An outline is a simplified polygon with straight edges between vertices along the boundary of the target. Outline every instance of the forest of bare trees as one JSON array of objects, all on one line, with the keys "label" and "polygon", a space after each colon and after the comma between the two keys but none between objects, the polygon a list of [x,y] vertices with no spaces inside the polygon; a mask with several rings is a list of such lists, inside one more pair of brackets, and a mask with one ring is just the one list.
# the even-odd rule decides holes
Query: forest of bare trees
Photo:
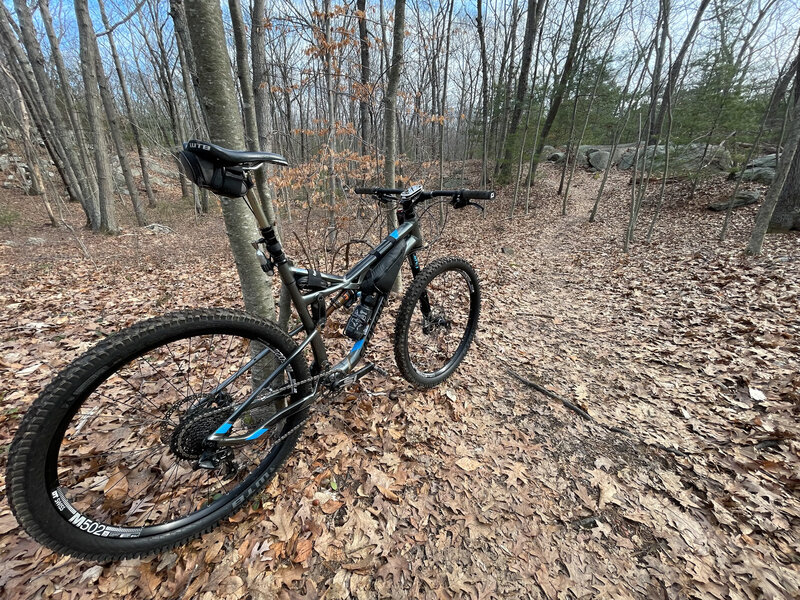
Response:
[{"label": "forest of bare trees", "polygon": [[[368,2],[230,0],[220,8],[225,37],[218,44],[196,29],[195,3],[178,0],[39,2],[3,2],[0,20],[0,118],[5,133],[17,140],[25,156],[28,193],[42,197],[53,225],[59,225],[57,204],[66,201],[80,204],[92,231],[118,233],[120,211],[129,211],[141,227],[149,223],[160,200],[152,190],[152,157],[162,157],[190,138],[208,138],[223,145],[269,150],[288,156],[290,168],[258,175],[257,186],[267,217],[274,223],[301,205],[327,208],[332,236],[337,207],[350,187],[365,182],[401,185],[418,179],[422,166],[438,168],[438,180],[427,185],[458,187],[470,166],[479,161],[482,185],[507,189],[508,214],[528,209],[539,163],[549,159],[561,165],[562,214],[567,214],[574,170],[584,165],[602,172],[590,221],[601,211],[605,184],[610,168],[631,168],[630,222],[623,244],[627,248],[639,226],[652,238],[668,178],[681,175],[695,183],[722,171],[737,179],[757,158],[760,180],[773,183],[762,208],[749,250],[758,253],[766,229],[799,228],[800,155],[796,155],[800,9],[794,0],[621,0],[550,2],[546,0],[507,0],[469,4],[418,1]],[[209,211],[209,198],[180,177],[182,194],[201,213]],[[205,96],[211,79],[228,89],[233,105],[221,105]],[[657,207],[650,223],[639,223],[641,205],[649,198]],[[731,210],[720,225],[724,239]]]}]

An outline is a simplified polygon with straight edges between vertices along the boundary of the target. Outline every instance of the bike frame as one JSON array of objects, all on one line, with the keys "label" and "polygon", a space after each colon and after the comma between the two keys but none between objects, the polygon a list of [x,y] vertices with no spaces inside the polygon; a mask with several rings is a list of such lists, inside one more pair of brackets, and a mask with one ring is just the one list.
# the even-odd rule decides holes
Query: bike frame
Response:
[{"label": "bike frame", "polygon": [[[248,435],[230,436],[232,425],[245,410],[260,406],[266,401],[257,397],[310,345],[314,359],[314,372],[343,379],[351,372],[363,357],[365,349],[382,312],[386,296],[380,295],[364,338],[355,342],[348,354],[334,366],[329,368],[327,353],[321,333],[326,317],[334,310],[329,309],[319,321],[315,321],[309,308],[322,298],[350,290],[358,292],[368,271],[398,244],[405,244],[405,255],[414,277],[421,271],[416,253],[424,242],[412,201],[402,202],[397,214],[403,222],[374,249],[343,276],[317,272],[293,266],[285,254],[274,229],[269,223],[254,193],[250,190],[245,198],[256,218],[262,238],[253,244],[264,271],[277,267],[280,278],[301,321],[301,326],[290,334],[295,335],[303,331],[307,334],[293,353],[283,361],[207,439],[221,446],[233,446],[257,440],[273,426],[310,405],[317,395],[319,381],[311,393],[302,399],[277,412]],[[209,393],[212,399],[233,381],[270,353],[272,349],[266,348]],[[319,277],[330,286],[304,295],[297,285],[297,277],[311,275]],[[371,364],[354,373],[353,380],[373,369]],[[421,305],[424,315],[430,311],[426,296],[422,296]],[[263,246],[266,252],[258,247]]]}]

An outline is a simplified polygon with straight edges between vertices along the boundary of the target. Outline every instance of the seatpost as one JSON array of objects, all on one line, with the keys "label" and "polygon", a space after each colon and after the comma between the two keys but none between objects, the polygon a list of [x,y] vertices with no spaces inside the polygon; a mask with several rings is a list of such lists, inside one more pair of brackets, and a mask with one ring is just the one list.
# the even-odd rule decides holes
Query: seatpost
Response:
[{"label": "seatpost", "polygon": [[267,219],[260,202],[257,197],[253,187],[247,191],[246,199],[256,219],[259,230],[272,226]]}]

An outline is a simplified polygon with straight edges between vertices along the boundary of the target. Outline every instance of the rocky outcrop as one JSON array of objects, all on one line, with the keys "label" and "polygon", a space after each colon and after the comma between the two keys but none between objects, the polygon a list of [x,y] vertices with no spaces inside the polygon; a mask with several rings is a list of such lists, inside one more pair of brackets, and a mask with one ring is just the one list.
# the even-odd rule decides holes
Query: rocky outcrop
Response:
[{"label": "rocky outcrop", "polygon": [[775,177],[776,172],[775,168],[763,167],[755,167],[753,168],[748,168],[744,171],[742,173],[741,177],[742,181],[754,182],[767,184],[771,184]]},{"label": "rocky outcrop", "polygon": [[775,177],[778,158],[778,154],[770,154],[751,160],[747,165],[741,175],[742,181],[749,181],[767,184],[771,184]]},{"label": "rocky outcrop", "polygon": [[[697,171],[701,166],[710,171],[724,172],[728,171],[732,165],[730,153],[723,146],[699,144],[670,145],[669,170],[674,173]],[[640,147],[637,160],[637,168],[649,169],[653,172],[663,172],[666,160],[666,145],[650,145],[646,147]],[[633,145],[625,151],[619,162],[618,167],[624,171],[633,167],[637,148]]]},{"label": "rocky outcrop", "polygon": [[739,190],[733,200],[711,204],[707,207],[712,211],[721,212],[726,211],[730,208],[733,209],[754,204],[757,202],[760,196],[760,192],[756,190]]}]

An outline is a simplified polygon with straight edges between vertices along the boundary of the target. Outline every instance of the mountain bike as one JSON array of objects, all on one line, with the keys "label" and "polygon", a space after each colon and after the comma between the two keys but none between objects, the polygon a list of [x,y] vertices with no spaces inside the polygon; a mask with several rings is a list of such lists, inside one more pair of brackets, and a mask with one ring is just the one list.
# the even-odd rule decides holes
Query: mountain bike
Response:
[{"label": "mountain bike", "polygon": [[[394,328],[394,353],[401,375],[415,386],[431,388],[449,377],[462,362],[475,335],[480,311],[480,286],[473,266],[460,258],[440,258],[421,268],[417,255],[423,241],[415,206],[442,197],[458,209],[495,196],[491,191],[358,188],[354,192],[396,207],[400,225],[343,276],[293,266],[255,196],[250,172],[265,163],[287,164],[282,156],[263,152],[237,152],[194,139],[178,154],[184,170],[194,183],[230,198],[243,198],[255,215],[261,237],[252,243],[265,274],[277,270],[301,323],[288,334],[271,321],[241,311],[221,309],[185,310],[144,321],[107,337],[60,372],[26,412],[10,448],[7,472],[7,496],[17,520],[34,539],[55,551],[98,561],[116,560],[164,551],[202,535],[239,509],[274,477],[297,443],[313,402],[354,382],[376,367],[371,363],[359,366],[404,261],[414,276],[401,301]],[[354,342],[344,358],[331,365],[322,336],[328,317],[338,309],[352,309],[343,333]],[[304,352],[308,347],[313,360],[309,366]]]}]

